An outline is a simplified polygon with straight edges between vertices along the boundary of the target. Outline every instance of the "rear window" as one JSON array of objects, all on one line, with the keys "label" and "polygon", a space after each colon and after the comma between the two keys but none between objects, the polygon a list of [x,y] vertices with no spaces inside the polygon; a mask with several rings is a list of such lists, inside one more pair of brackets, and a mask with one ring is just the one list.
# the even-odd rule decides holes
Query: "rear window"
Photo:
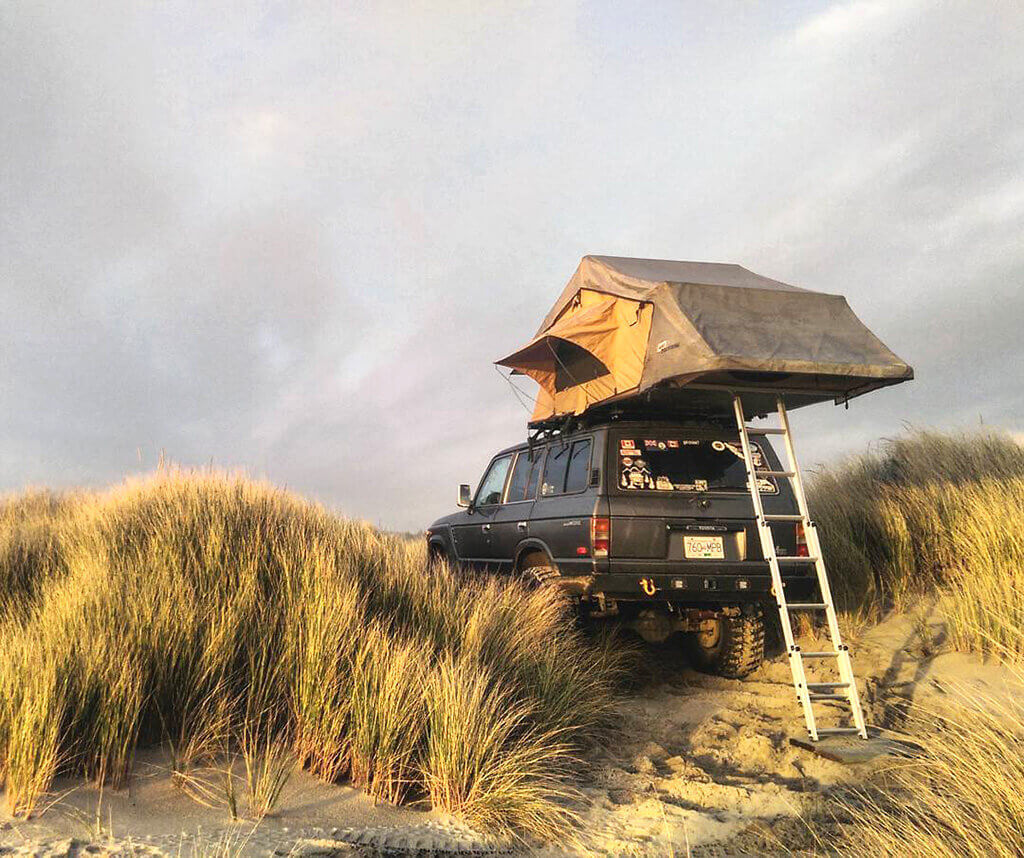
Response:
[{"label": "rear window", "polygon": [[[618,487],[623,491],[696,492],[719,491],[748,492],[746,470],[739,440],[695,439],[676,436],[649,436],[623,438],[618,441],[617,458]],[[778,486],[774,479],[761,477],[758,482],[761,494],[778,494]],[[751,441],[752,452],[755,468],[766,468],[761,446]]]}]

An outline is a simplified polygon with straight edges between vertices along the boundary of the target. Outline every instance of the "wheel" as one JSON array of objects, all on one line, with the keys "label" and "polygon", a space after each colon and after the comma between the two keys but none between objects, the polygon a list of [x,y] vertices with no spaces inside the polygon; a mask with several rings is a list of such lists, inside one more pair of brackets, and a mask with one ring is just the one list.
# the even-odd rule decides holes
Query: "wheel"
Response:
[{"label": "wheel", "polygon": [[687,634],[687,647],[692,664],[699,670],[730,678],[742,678],[756,670],[764,661],[764,636],[765,630],[762,609],[757,607],[738,616],[721,616],[713,620],[705,621],[705,627],[700,631]]},{"label": "wheel", "polygon": [[532,551],[519,559],[517,564],[518,572],[528,583],[535,584],[549,582],[553,579],[559,577],[559,572],[544,552]]},{"label": "wheel", "polygon": [[538,565],[525,568],[520,574],[530,583],[545,584],[561,576],[558,570],[546,565]]}]

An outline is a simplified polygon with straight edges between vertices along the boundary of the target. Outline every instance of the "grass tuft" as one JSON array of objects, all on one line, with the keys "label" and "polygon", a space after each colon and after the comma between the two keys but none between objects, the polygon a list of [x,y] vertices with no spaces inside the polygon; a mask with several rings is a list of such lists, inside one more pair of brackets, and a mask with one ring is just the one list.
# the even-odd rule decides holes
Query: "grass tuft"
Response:
[{"label": "grass tuft", "polygon": [[1024,836],[1024,704],[1018,699],[978,698],[976,690],[956,689],[940,714],[917,708],[906,730],[922,751],[915,759],[895,762],[874,776],[870,784],[845,795],[832,812],[846,823],[835,828],[840,854],[904,856],[911,858],[945,858],[952,855],[982,858],[1019,855]]},{"label": "grass tuft", "polygon": [[[440,809],[460,813],[471,823],[548,838],[569,821],[564,777],[575,754],[605,725],[622,658],[614,647],[583,638],[558,598],[514,580],[472,576],[442,564],[428,565],[423,545],[380,534],[271,486],[220,473],[165,470],[101,493],[59,496],[36,492],[0,501],[0,781],[11,811],[30,814],[58,773],[80,774],[117,788],[128,782],[136,747],[166,742],[172,749],[174,783],[197,800],[238,811],[244,779],[252,816],[271,813],[295,764],[331,783],[347,777],[384,801],[430,800]],[[442,732],[457,729],[493,744],[473,750],[475,762],[444,761]],[[460,725],[444,717],[438,701],[458,707]],[[247,775],[239,780],[231,765],[239,758]],[[452,688],[457,676],[470,682],[469,691]]]},{"label": "grass tuft", "polygon": [[928,432],[919,432],[883,443],[878,450],[811,475],[809,501],[829,566],[831,587],[838,603],[852,616],[871,616],[891,608],[902,612],[923,596],[938,591],[944,595],[943,603],[956,647],[1020,658],[1014,630],[1024,626],[1024,600],[1021,573],[1024,544],[1024,448],[1008,436],[993,433],[949,436]]},{"label": "grass tuft", "polygon": [[519,699],[474,658],[444,658],[427,683],[426,696],[429,729],[425,757],[426,787],[432,803],[473,819],[490,829],[510,835],[522,829],[551,841],[573,829],[577,818],[570,807],[577,795],[566,785],[573,763],[572,748],[565,740],[564,729],[556,726],[542,732],[534,726],[535,702]]}]

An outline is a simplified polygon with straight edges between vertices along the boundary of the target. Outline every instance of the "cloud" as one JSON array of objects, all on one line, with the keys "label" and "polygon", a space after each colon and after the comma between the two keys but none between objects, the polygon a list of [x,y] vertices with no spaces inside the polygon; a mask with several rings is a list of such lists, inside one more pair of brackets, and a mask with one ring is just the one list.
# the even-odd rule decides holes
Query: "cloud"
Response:
[{"label": "cloud", "polygon": [[1021,430],[1021,307],[1024,125],[1016,103],[1023,84],[1024,14],[1017,3],[839,3],[809,13],[801,4],[740,4],[727,14],[704,4],[656,4],[626,11],[589,4],[309,4],[216,9],[180,3],[64,9],[16,3],[0,23],[0,402],[0,486],[101,484],[167,456],[184,463],[241,466],[308,493],[354,516],[412,530],[450,508],[455,484],[477,478],[491,452],[523,437],[526,413],[489,362],[527,339],[584,252],[733,261],[798,285],[846,294],[856,312],[919,371],[915,383],[873,395],[841,412],[823,407],[795,415],[808,462],[823,459],[914,422],[943,426],[990,422]]}]

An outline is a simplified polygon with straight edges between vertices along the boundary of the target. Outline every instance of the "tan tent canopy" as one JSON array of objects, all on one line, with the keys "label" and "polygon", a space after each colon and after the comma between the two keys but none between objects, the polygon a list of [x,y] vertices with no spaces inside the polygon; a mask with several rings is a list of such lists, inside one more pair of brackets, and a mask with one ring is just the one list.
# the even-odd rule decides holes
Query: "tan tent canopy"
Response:
[{"label": "tan tent canopy", "polygon": [[913,378],[913,372],[858,320],[842,296],[808,291],[757,275],[737,265],[586,256],[530,343],[497,363],[534,378],[541,386],[532,422],[583,412],[596,406],[642,395],[680,400],[679,388],[696,397],[699,390],[744,388],[785,394],[790,408],[829,399],[842,401],[865,392]]}]

